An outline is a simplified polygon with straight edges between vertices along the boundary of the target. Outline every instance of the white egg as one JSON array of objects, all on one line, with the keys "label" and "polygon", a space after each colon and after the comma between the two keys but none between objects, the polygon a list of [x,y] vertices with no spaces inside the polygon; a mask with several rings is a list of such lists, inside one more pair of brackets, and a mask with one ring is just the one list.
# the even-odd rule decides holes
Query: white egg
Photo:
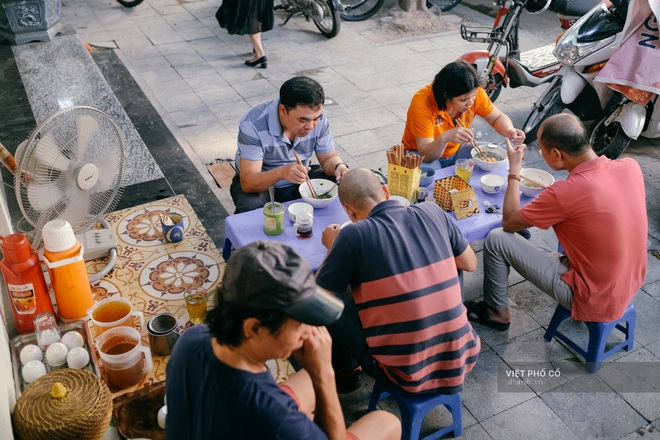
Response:
[{"label": "white egg", "polygon": [[166,405],[162,407],[161,407],[157,415],[157,422],[160,428],[165,429],[166,425],[167,409],[167,405]]},{"label": "white egg", "polygon": [[27,383],[32,383],[40,377],[46,374],[46,367],[41,361],[37,360],[31,360],[22,367],[22,372],[23,380]]},{"label": "white egg", "polygon": [[20,361],[22,365],[26,364],[31,360],[36,360],[41,362],[43,359],[43,352],[37,345],[31,344],[26,344],[22,349],[20,353]]},{"label": "white egg", "polygon": [[79,332],[75,331],[69,331],[62,336],[61,342],[65,344],[69,350],[73,349],[75,347],[84,347],[84,340],[82,336]]},{"label": "white egg", "polygon": [[81,369],[87,366],[89,362],[90,358],[89,354],[85,348],[81,347],[73,347],[68,353],[66,359],[67,364],[69,368],[76,369]]},{"label": "white egg", "polygon": [[46,352],[46,360],[48,364],[52,367],[57,367],[63,365],[66,361],[67,357],[68,349],[64,344],[60,342],[56,342],[49,346]]}]

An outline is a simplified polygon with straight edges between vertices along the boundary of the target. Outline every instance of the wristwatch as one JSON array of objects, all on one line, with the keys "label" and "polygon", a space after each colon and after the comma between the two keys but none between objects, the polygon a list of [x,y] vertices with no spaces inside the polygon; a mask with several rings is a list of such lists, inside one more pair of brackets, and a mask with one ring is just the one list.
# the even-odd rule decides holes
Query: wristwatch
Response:
[{"label": "wristwatch", "polygon": [[339,166],[342,165],[346,166],[347,169],[349,169],[348,165],[342,162],[341,162],[337,164],[336,164],[335,168],[335,172]]}]

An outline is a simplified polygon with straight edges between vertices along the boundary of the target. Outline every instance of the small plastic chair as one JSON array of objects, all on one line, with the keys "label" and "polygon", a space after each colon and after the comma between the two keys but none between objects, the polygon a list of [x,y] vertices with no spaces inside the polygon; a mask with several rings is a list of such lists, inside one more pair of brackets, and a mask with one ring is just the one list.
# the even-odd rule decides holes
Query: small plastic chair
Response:
[{"label": "small plastic chair", "polygon": [[402,440],[418,440],[422,423],[426,415],[435,407],[442,404],[450,411],[453,420],[452,425],[442,428],[422,440],[434,440],[452,432],[455,438],[463,434],[462,416],[461,393],[451,394],[436,394],[432,393],[414,394],[403,391],[394,385],[376,381],[369,403],[368,411],[376,410],[376,404],[382,399],[391,396],[397,401],[402,417]]},{"label": "small plastic chair", "polygon": [[[636,318],[636,311],[635,307],[631,302],[621,318],[610,322],[585,322],[589,333],[589,339],[588,346],[586,351],[579,346],[558,330],[560,323],[570,317],[571,311],[558,304],[544,337],[547,341],[551,341],[553,337],[565,343],[579,354],[585,359],[586,369],[591,373],[597,372],[600,368],[603,360],[624,347],[627,352],[633,349]],[[626,339],[607,351],[605,351],[607,341],[611,333],[615,328],[622,332]],[[625,322],[625,326],[621,323]]]}]

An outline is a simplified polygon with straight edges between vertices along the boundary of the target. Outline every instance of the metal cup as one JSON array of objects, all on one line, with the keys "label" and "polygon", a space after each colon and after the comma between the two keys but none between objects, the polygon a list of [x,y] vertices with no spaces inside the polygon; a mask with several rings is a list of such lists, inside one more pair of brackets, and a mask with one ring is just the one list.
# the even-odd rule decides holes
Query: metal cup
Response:
[{"label": "metal cup", "polygon": [[154,354],[163,356],[171,354],[172,350],[182,331],[177,324],[177,319],[172,313],[159,313],[150,318],[146,326],[149,338],[151,349]]}]

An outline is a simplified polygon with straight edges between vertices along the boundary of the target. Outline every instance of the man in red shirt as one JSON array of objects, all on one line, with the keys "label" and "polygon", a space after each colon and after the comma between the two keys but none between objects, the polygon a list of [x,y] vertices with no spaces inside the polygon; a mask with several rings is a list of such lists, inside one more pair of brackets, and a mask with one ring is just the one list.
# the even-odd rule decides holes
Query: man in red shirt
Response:
[{"label": "man in red shirt", "polygon": [[[551,169],[569,171],[569,176],[546,189],[533,201],[521,208],[519,200],[520,174],[526,145],[513,146],[507,141],[509,164],[508,186],[503,203],[503,228],[490,231],[484,245],[484,301],[465,302],[470,320],[501,331],[508,330],[511,319],[507,296],[509,271],[512,267],[541,290],[572,311],[571,318],[583,321],[607,322],[620,318],[643,283],[647,264],[647,218],[643,177],[639,166],[631,157],[615,160],[597,156],[589,144],[586,131],[578,118],[570,114],[562,113],[549,118],[540,126],[538,140],[541,155]],[[565,254],[548,251],[512,233],[531,226],[547,229],[552,227]]]}]

